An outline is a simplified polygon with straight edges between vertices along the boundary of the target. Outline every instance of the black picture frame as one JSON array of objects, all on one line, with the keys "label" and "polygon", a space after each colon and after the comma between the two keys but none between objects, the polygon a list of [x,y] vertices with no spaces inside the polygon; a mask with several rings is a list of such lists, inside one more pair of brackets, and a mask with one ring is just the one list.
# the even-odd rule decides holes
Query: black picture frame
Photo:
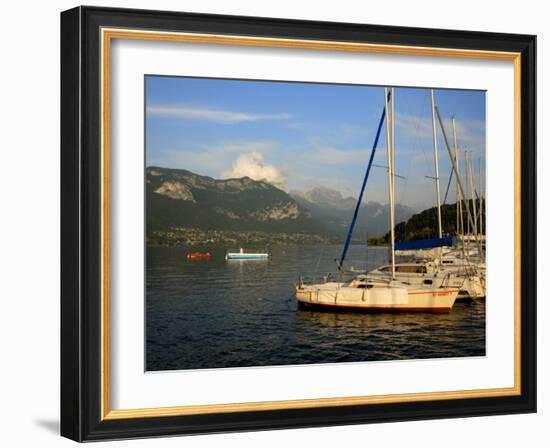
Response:
[{"label": "black picture frame", "polygon": [[[61,13],[61,421],[61,435],[79,441],[306,427],[536,412],[536,132],[536,36],[525,35],[324,22],[91,7],[78,7]],[[521,394],[513,396],[326,407],[106,420],[101,418],[101,266],[100,241],[101,231],[100,74],[100,31],[102,27],[121,28],[328,41],[368,43],[511,52],[521,53],[521,328]]]}]

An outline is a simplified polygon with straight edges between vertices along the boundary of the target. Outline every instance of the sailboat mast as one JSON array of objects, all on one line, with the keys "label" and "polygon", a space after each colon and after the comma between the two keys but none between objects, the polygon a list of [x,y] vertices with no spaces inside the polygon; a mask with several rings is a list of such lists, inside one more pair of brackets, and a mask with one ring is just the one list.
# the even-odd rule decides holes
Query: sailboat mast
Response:
[{"label": "sailboat mast", "polygon": [[482,239],[483,235],[483,207],[482,202],[483,198],[482,193],[483,184],[482,179],[482,165],[481,156],[479,159],[479,230],[480,240]]},{"label": "sailboat mast", "polygon": [[454,156],[455,164],[457,168],[457,175],[455,180],[456,196],[456,205],[455,203],[457,221],[456,226],[458,235],[463,235],[464,231],[464,228],[462,212],[462,199],[460,194],[460,190],[458,185],[459,167],[459,151],[457,143],[455,116],[452,117],[453,134],[454,152]]},{"label": "sailboat mast", "polygon": [[392,157],[391,172],[392,187],[391,189],[392,195],[392,199],[395,204],[395,171],[396,173],[395,164],[395,126],[394,113],[395,107],[394,97],[395,99],[394,92],[394,88],[391,88],[391,140],[392,152],[391,159]]},{"label": "sailboat mast", "polygon": [[438,157],[437,138],[436,128],[435,113],[435,106],[434,91],[435,90],[431,89],[432,120],[433,141],[434,155],[435,175],[436,197],[437,204],[438,224],[438,237],[442,239],[442,231],[441,208],[440,188],[439,169]]},{"label": "sailboat mast", "polygon": [[[460,192],[461,196],[465,198],[465,191],[459,176],[458,175],[458,169],[452,154],[448,139],[446,134],[438,107],[436,105],[436,111],[438,120],[440,127],[444,140],[448,155],[451,162],[457,179]],[[467,208],[468,223],[473,223],[473,219],[470,213],[469,208]],[[478,239],[476,242],[478,243],[479,253],[481,253],[481,245]]]},{"label": "sailboat mast", "polygon": [[[465,172],[466,180],[468,181],[467,185],[468,189],[468,195],[466,204],[467,206],[468,214],[470,214],[471,205],[471,189],[469,179],[469,164],[468,151],[466,151],[465,154]],[[471,231],[470,221],[468,219],[467,228],[467,235],[469,235]]]},{"label": "sailboat mast", "polygon": [[477,200],[475,192],[474,182],[473,175],[473,169],[471,165],[470,164],[469,171],[469,177],[470,187],[472,192],[473,210],[474,221],[473,223],[474,227],[473,229],[475,238],[477,239],[478,237],[477,214]]},{"label": "sailboat mast", "polygon": [[[393,158],[393,142],[391,141],[390,130],[390,122],[389,108],[387,96],[387,86],[384,89],[384,96],[386,116],[386,142],[387,152],[388,174],[389,196],[390,229],[390,249],[391,255],[392,279],[395,279],[395,257],[394,244],[395,240],[394,231],[394,206],[393,202],[394,198],[393,185],[393,168],[392,164]],[[394,94],[394,90],[392,87],[391,92],[391,97],[393,102]],[[393,113],[391,117],[393,128]]]}]

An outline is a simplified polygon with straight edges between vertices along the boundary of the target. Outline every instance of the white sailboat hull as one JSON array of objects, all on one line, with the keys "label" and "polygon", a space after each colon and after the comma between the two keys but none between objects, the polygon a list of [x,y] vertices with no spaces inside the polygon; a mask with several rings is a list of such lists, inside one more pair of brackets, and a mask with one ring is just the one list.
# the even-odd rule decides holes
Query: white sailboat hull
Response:
[{"label": "white sailboat hull", "polygon": [[299,304],[316,308],[335,309],[343,309],[361,311],[384,311],[389,312],[394,311],[417,312],[446,312],[450,311],[458,295],[458,289],[446,288],[429,288],[423,289],[381,285],[364,288],[350,287],[343,283],[329,282],[331,283],[308,285],[297,285],[296,290],[296,298]]}]

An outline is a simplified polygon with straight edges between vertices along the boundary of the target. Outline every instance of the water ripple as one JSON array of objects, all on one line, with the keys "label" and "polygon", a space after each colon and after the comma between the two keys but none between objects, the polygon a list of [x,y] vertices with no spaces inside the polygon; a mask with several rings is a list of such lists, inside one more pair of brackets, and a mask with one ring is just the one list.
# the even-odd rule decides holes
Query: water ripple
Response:
[{"label": "water ripple", "polygon": [[[334,258],[339,256],[340,246],[288,246],[271,248],[272,258],[268,261],[224,262],[225,248],[207,248],[213,254],[212,261],[187,261],[185,248],[148,248],[146,280],[146,348],[147,370],[165,370],[347,362],[475,356],[485,356],[485,302],[457,302],[450,314],[411,313],[397,314],[370,314],[298,310],[293,294],[293,283],[301,276],[320,278],[324,272],[335,272]],[[387,250],[374,248],[365,256],[364,246],[352,246],[349,252],[350,265],[374,267],[384,262]]]}]

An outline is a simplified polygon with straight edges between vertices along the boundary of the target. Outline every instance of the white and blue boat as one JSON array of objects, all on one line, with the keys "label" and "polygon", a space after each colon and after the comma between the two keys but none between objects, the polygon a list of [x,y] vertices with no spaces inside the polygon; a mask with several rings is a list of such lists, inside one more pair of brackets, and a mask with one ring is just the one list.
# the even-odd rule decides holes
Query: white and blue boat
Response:
[{"label": "white and blue boat", "polygon": [[240,248],[239,252],[227,252],[225,259],[228,260],[267,260],[269,257],[269,253],[256,253],[244,252],[244,248]]}]

